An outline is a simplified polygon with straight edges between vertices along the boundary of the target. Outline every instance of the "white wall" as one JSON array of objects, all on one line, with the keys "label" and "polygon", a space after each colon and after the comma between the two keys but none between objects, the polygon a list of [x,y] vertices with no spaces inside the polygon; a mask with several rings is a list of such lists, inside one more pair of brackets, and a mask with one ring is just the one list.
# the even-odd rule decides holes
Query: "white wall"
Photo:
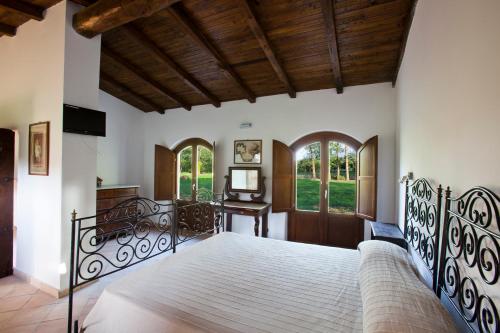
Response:
[{"label": "white wall", "polygon": [[[61,230],[61,253],[60,262],[69,267],[71,231],[71,212],[75,209],[79,217],[96,215],[96,180],[97,158],[97,137],[77,134],[63,133],[63,140]],[[64,103],[94,109],[99,109],[99,77],[101,36],[88,39],[80,35],[73,29],[72,24],[73,15],[82,7],[68,0],[66,13],[64,63]],[[60,289],[65,289],[69,285],[67,273],[61,275]]]},{"label": "white wall", "polygon": [[98,151],[97,158],[97,175],[102,178],[105,185],[125,184],[142,185],[144,178],[144,136],[145,129],[144,124],[145,116],[143,112],[128,104],[110,95],[103,91],[99,91],[99,110],[106,112],[107,122],[107,130],[106,137],[99,137],[97,140],[97,147]]},{"label": "white wall", "polygon": [[[500,156],[498,147],[500,142],[500,18],[500,0],[483,0],[479,6],[476,1],[460,0],[443,0],[437,1],[425,0],[418,3],[397,85],[399,122],[398,127],[399,176],[413,170],[415,177],[427,177],[438,183],[451,187],[455,194],[459,194],[471,186],[482,185],[500,191]],[[404,208],[404,190],[401,186],[398,205]],[[403,223],[401,208],[399,223]]]},{"label": "white wall", "polygon": [[[61,233],[60,227],[61,215],[62,124],[62,115],[64,64],[64,44],[65,4],[61,3],[47,10],[45,21],[40,22],[32,20],[19,27],[16,38],[3,37],[0,42],[0,127],[14,129],[18,134],[18,156],[15,199],[16,255],[15,268],[55,288],[59,288],[58,266],[60,261]],[[43,121],[50,121],[50,176],[28,176],[28,138],[29,124]]]},{"label": "white wall", "polygon": [[[327,90],[299,93],[296,99],[292,99],[285,95],[272,96],[259,98],[255,104],[251,104],[246,101],[225,102],[219,110],[211,106],[194,107],[190,113],[179,109],[169,111],[164,115],[153,113],[145,115],[145,141],[144,145],[145,177],[145,196],[153,197],[154,185],[154,144],[160,144],[171,148],[184,139],[192,137],[200,137],[210,142],[216,141],[216,160],[217,190],[221,192],[227,168],[233,164],[233,139],[263,139],[263,173],[266,177],[267,195],[266,200],[271,202],[272,184],[272,140],[276,139],[288,144],[309,133],[320,131],[336,131],[346,133],[363,142],[375,135],[379,135],[379,162],[378,217],[380,221],[394,223],[395,210],[394,206],[395,164],[396,93],[389,83],[346,88],[344,94],[338,95],[332,90]],[[272,214],[270,218],[269,237],[282,239],[286,238],[286,214]],[[253,234],[252,218],[242,217],[234,217],[233,231],[249,234]],[[254,123],[251,129],[239,129],[239,123],[248,121]]]},{"label": "white wall", "polygon": [[[68,283],[66,275],[59,275],[60,263],[69,262],[70,222],[71,210],[76,209],[82,216],[95,215],[95,186],[97,157],[97,138],[71,134],[62,134],[63,102],[91,108],[99,108],[98,92],[100,53],[100,37],[90,40],[77,35],[72,28],[72,15],[80,7],[70,2],[62,2],[48,10],[43,22],[30,21],[19,28],[17,37],[0,39],[0,92],[0,126],[16,130],[18,134],[18,155],[14,222],[16,227],[16,255],[15,270],[21,274],[33,279],[48,291],[64,289]],[[28,175],[28,134],[29,124],[42,121],[50,121],[50,169],[48,177]]]}]

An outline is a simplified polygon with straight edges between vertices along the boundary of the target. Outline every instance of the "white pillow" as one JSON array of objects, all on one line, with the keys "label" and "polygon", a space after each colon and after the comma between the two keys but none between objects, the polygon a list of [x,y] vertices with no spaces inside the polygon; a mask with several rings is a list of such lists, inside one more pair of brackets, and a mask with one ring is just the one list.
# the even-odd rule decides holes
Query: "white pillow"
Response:
[{"label": "white pillow", "polygon": [[360,243],[358,247],[361,255],[359,278],[363,307],[363,322],[364,332],[416,332],[440,333],[457,331],[448,313],[444,308],[435,294],[421,282],[415,273],[406,251],[398,246],[387,242],[370,240]]}]

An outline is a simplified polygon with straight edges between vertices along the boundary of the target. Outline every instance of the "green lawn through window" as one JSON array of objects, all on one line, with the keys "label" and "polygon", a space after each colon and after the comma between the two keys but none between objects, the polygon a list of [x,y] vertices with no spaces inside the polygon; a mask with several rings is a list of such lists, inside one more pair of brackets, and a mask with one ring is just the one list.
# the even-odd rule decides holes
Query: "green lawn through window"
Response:
[{"label": "green lawn through window", "polygon": [[[340,181],[332,180],[329,184],[329,211],[333,213],[354,213],[356,201],[356,186],[355,181]],[[319,210],[320,192],[320,181],[317,179],[297,178],[297,209],[304,210]],[[180,198],[191,198],[191,173],[182,173],[180,179]],[[208,191],[212,191],[212,174],[201,174],[198,178],[199,189],[204,189]]]},{"label": "green lawn through window", "polygon": [[[192,180],[191,173],[181,173],[180,182],[180,197],[182,198],[191,199],[191,192]],[[211,172],[206,174],[200,174],[198,177],[198,190],[203,189],[212,192],[212,182],[213,178]]]},{"label": "green lawn through window", "polygon": [[[333,180],[329,182],[329,211],[333,213],[354,213],[355,209],[356,193],[356,186],[355,181],[339,181]],[[319,179],[297,178],[297,209],[317,211],[319,210],[320,195],[320,183]]]}]

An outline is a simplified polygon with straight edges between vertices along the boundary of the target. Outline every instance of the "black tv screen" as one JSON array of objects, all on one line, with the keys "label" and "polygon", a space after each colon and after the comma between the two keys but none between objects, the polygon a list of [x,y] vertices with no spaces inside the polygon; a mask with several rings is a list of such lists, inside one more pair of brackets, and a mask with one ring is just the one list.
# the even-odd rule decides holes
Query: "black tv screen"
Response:
[{"label": "black tv screen", "polygon": [[64,104],[63,117],[63,132],[72,133],[106,137],[106,113],[99,111],[84,108],[66,104]]}]

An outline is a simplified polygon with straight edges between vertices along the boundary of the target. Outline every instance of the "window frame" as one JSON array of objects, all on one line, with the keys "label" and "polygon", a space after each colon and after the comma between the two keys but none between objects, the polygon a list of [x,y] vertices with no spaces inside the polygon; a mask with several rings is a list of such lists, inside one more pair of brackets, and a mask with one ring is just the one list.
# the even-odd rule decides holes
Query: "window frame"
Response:
[{"label": "window frame", "polygon": [[[329,171],[329,142],[334,141],[349,146],[357,152],[362,145],[362,143],[349,135],[343,133],[331,131],[320,131],[322,132],[317,132],[306,135],[298,139],[290,145],[290,147],[294,154],[293,160],[295,172],[293,176],[294,180],[294,197],[293,195],[295,210],[299,212],[309,213],[317,213],[326,212],[326,214],[345,215],[351,215],[349,214],[344,214],[330,213],[329,208],[328,199],[324,200],[322,199],[322,194],[326,189],[329,196],[328,182],[325,183],[321,180],[320,189],[320,207],[319,211],[302,210],[297,208],[297,195],[296,191],[297,181],[296,169],[297,163],[295,155],[299,149],[316,142],[320,142],[320,173],[320,180],[328,179],[327,174]],[[355,211],[357,211],[357,199],[356,202],[356,206]]]},{"label": "window frame", "polygon": [[[198,176],[198,169],[197,165],[198,161],[198,146],[202,146],[206,148],[212,152],[212,161],[214,161],[215,157],[213,146],[207,141],[201,138],[189,138],[177,144],[173,150],[176,156],[177,161],[176,166],[176,175],[175,177],[177,193],[177,199],[184,200],[186,198],[180,198],[180,184],[179,180],[180,178],[178,172],[180,165],[179,153],[183,150],[188,147],[192,148],[191,164],[192,168],[191,187],[191,201],[196,201],[196,194],[198,190],[198,186],[197,182]],[[212,170],[212,176],[214,180],[214,176],[215,170]],[[212,180],[212,191],[213,193],[214,183]]]}]

